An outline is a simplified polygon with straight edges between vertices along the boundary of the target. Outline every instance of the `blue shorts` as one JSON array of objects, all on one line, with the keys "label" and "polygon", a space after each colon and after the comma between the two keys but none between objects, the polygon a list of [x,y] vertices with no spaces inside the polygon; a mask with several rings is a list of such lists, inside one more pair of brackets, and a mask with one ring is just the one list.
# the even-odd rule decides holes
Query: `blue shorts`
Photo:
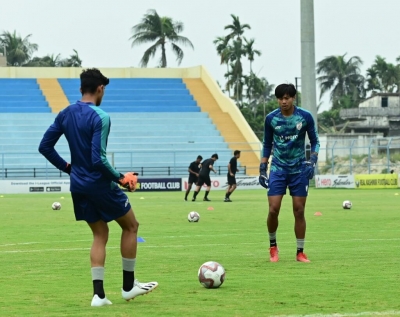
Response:
[{"label": "blue shorts", "polygon": [[302,197],[307,197],[308,195],[309,179],[302,174],[304,173],[288,174],[280,172],[270,172],[269,177],[269,183],[268,196],[278,196],[286,194],[286,188],[288,187],[291,196]]},{"label": "blue shorts", "polygon": [[106,222],[109,222],[125,215],[131,208],[127,195],[117,186],[115,188],[103,193],[93,194],[71,193],[74,207],[76,221],[83,220],[89,223],[93,223],[102,220]]}]

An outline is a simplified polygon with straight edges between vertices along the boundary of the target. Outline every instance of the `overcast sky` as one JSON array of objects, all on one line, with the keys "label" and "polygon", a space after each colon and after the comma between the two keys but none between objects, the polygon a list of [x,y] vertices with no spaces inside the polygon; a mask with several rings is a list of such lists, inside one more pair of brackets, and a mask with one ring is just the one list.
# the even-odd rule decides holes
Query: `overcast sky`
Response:
[{"label": "overcast sky", "polygon": [[[67,57],[75,48],[79,53],[85,67],[137,67],[147,45],[131,48],[129,40],[132,26],[138,23],[147,9],[155,9],[162,16],[169,16],[184,23],[185,28],[182,34],[190,39],[196,48],[193,52],[190,48],[184,48],[185,56],[181,66],[187,67],[203,64],[219,82],[224,83],[225,67],[219,64],[219,59],[212,42],[218,36],[227,35],[224,26],[231,23],[230,14],[239,15],[241,23],[249,23],[252,30],[246,31],[245,36],[256,40],[255,47],[262,51],[262,56],[255,61],[253,69],[260,76],[266,77],[269,82],[276,85],[283,82],[294,82],[294,78],[301,76],[300,53],[300,0],[111,0],[68,0],[64,1],[48,0],[0,0],[0,31],[11,31],[16,30],[22,37],[32,33],[32,41],[40,46],[36,56],[61,53],[62,57]],[[386,58],[388,62],[394,63],[396,57],[400,56],[400,42],[398,38],[400,33],[400,0],[314,0],[316,62],[329,55],[337,55],[347,53],[349,57],[356,55],[361,57],[364,62],[363,74],[378,54]],[[168,51],[168,67],[177,67],[174,56]],[[322,110],[329,108],[328,99],[324,97]],[[149,62],[149,67],[156,66],[158,59]],[[245,71],[248,72],[248,63],[245,61]]]}]

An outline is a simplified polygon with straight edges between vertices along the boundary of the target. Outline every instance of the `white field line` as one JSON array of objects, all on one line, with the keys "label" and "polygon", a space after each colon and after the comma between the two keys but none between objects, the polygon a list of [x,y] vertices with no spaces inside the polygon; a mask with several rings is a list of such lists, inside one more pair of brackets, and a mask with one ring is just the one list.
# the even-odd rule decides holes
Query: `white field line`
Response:
[{"label": "white field line", "polygon": [[395,316],[400,315],[400,311],[385,311],[383,312],[369,312],[349,313],[344,313],[324,314],[319,314],[299,315],[276,315],[270,317],[348,317],[369,316]]},{"label": "white field line", "polygon": [[[55,248],[27,250],[1,250],[0,254],[9,253],[7,254],[14,253],[33,253],[56,252],[73,251],[77,251],[90,250],[89,246],[84,248]],[[177,248],[198,247],[200,244],[190,244],[168,245],[152,245],[140,244],[140,248]],[[241,245],[262,245],[267,244],[267,240],[262,242],[249,242],[226,244],[228,243],[223,243],[207,244],[201,243],[202,247],[224,246]],[[400,237],[396,239],[359,239],[337,240],[331,240],[323,241],[322,243],[327,243],[332,244],[332,242],[355,241],[400,241]],[[291,244],[294,242],[280,242],[280,244]],[[106,249],[116,249],[120,247],[114,247],[110,246]],[[76,241],[81,241],[80,239]],[[86,241],[91,241],[90,239]],[[321,241],[317,242],[321,243]]]},{"label": "white field line", "polygon": [[[371,239],[361,238],[354,238],[352,239],[342,239],[320,240],[314,240],[310,239],[310,240],[306,239],[306,243],[316,243],[320,244],[336,242],[366,241],[400,241],[400,238],[375,238]],[[0,247],[18,246],[40,244],[48,244],[63,243],[86,242],[92,242],[92,239],[83,239],[79,240],[76,240],[40,241],[14,243],[4,244],[0,244]],[[244,234],[221,234],[211,235],[207,234],[199,235],[172,236],[162,236],[162,238],[182,238],[205,237],[214,237],[237,236],[249,236],[249,234],[242,233]],[[263,233],[253,233],[250,235],[261,235],[266,236],[265,242],[267,239],[267,234]],[[285,244],[292,243],[292,241],[288,242],[280,242],[280,244]],[[109,240],[119,240],[119,238],[109,238]]]}]

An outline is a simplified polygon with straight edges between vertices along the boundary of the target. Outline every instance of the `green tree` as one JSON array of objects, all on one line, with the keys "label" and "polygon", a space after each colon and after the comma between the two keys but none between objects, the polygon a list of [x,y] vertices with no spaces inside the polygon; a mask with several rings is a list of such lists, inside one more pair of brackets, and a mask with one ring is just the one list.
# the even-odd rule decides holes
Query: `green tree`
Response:
[{"label": "green tree", "polygon": [[250,62],[250,73],[252,73],[252,63],[254,60],[255,55],[261,56],[261,51],[256,49],[253,47],[255,40],[256,39],[251,39],[249,40],[244,37],[245,43],[244,47],[244,51],[246,52],[247,57]]},{"label": "green tree", "polygon": [[227,30],[231,31],[230,32],[226,37],[228,40],[235,38],[233,37],[236,37],[236,40],[240,40],[241,42],[241,37],[246,29],[251,29],[250,25],[248,24],[241,24],[240,21],[239,17],[232,14],[231,15],[231,16],[233,20],[232,24],[226,25],[224,29]]},{"label": "green tree", "polygon": [[362,61],[358,56],[354,56],[346,60],[346,54],[343,55],[335,56],[329,56],[317,63],[317,75],[322,75],[317,78],[321,88],[320,97],[322,97],[327,91],[331,91],[330,98],[333,104],[342,97],[346,95],[351,95],[354,100],[359,101],[365,94],[363,89],[364,79],[360,72],[360,66],[362,65]]},{"label": "green tree", "polygon": [[74,53],[69,56],[71,57],[61,60],[57,66],[66,67],[81,67],[82,65],[82,60],[81,60],[77,51],[78,50],[73,49],[73,51]]},{"label": "green tree", "polygon": [[383,92],[388,93],[399,92],[400,84],[400,65],[395,65],[391,63],[387,63],[385,58],[378,55],[375,60],[373,65],[367,70],[367,90],[373,92]]},{"label": "green tree", "polygon": [[144,16],[139,24],[132,27],[133,34],[130,38],[132,41],[132,47],[138,45],[146,43],[153,43],[145,52],[140,62],[140,67],[147,67],[150,58],[153,58],[157,52],[157,50],[161,50],[161,57],[159,61],[159,66],[163,68],[167,67],[166,46],[169,42],[172,50],[176,57],[178,64],[182,62],[184,55],[182,48],[177,45],[185,45],[194,49],[192,42],[187,38],[178,34],[184,30],[184,26],[182,22],[176,21],[169,17],[163,17],[159,16],[156,10],[149,10]]},{"label": "green tree", "polygon": [[6,48],[6,54],[7,64],[11,66],[21,66],[30,60],[33,53],[38,50],[38,45],[30,42],[31,34],[30,34],[23,38],[19,35],[17,35],[15,29],[13,33],[5,31],[0,35],[0,44]]},{"label": "green tree", "polygon": [[51,55],[47,55],[43,57],[35,57],[23,65],[23,66],[28,67],[56,67],[60,66],[61,59],[60,58],[60,54],[56,55],[52,54]]}]

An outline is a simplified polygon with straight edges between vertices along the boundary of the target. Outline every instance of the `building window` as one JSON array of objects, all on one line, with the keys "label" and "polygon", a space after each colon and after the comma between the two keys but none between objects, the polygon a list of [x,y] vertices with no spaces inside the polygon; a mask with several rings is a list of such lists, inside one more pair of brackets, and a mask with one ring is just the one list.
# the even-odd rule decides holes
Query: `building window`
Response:
[{"label": "building window", "polygon": [[388,107],[388,97],[382,97],[381,100],[381,107]]}]

